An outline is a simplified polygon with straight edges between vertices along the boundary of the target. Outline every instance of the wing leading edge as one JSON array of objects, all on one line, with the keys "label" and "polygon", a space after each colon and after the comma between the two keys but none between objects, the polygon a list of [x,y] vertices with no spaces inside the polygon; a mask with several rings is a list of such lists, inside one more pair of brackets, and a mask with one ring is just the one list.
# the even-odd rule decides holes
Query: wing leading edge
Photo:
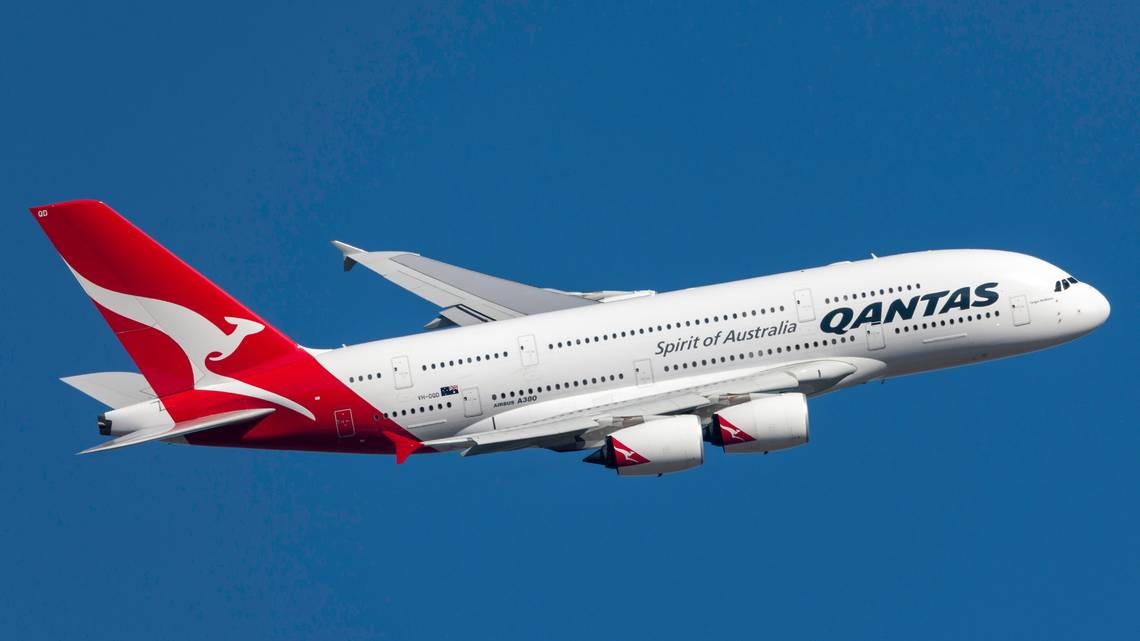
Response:
[{"label": "wing leading edge", "polygon": [[349,271],[358,263],[386,279],[442,308],[439,317],[428,323],[427,328],[432,329],[449,325],[468,325],[584,306],[656,293],[651,291],[566,292],[536,287],[448,264],[410,252],[390,251],[371,252],[334,240],[332,244],[343,254],[344,270]]}]

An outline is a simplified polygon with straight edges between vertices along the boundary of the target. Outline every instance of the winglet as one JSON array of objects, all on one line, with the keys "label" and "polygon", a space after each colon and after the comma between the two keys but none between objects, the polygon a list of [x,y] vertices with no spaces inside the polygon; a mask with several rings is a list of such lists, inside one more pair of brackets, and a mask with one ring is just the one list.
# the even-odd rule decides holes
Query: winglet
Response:
[{"label": "winglet", "polygon": [[342,252],[344,257],[343,264],[343,268],[345,272],[350,271],[357,262],[352,256],[357,254],[366,253],[365,250],[353,246],[339,241],[333,240],[332,245]]},{"label": "winglet", "polygon": [[385,432],[385,436],[388,438],[395,448],[396,464],[403,464],[410,455],[419,449],[423,447],[423,442],[408,438],[392,432]]}]

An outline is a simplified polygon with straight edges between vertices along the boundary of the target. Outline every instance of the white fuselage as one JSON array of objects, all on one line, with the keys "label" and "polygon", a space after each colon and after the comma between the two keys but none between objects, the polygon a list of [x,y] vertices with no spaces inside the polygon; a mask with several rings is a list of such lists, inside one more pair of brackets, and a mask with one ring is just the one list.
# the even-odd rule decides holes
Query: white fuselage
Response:
[{"label": "white fuselage", "polygon": [[318,353],[318,360],[335,376],[418,438],[426,440],[499,429],[584,408],[687,389],[796,362],[835,359],[855,365],[858,370],[833,389],[885,378],[1005,357],[1066,342],[1097,328],[1109,314],[1107,299],[1086,283],[1056,285],[1069,275],[1061,269],[1028,255],[988,250],[940,250],[840,263],[811,269],[356,345]]}]

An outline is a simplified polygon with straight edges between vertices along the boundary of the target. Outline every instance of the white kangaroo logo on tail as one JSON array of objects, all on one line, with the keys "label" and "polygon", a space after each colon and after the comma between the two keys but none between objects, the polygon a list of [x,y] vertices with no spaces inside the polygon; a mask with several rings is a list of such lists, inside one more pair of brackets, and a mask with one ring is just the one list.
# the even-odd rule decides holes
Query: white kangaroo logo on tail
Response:
[{"label": "white kangaroo logo on tail", "polygon": [[230,344],[224,350],[211,353],[206,359],[215,362],[223,360],[232,354],[240,345],[246,336],[256,334],[264,329],[264,325],[251,320],[235,317],[225,316],[224,320],[235,326],[235,330],[226,336]]},{"label": "white kangaroo logo on tail", "polygon": [[117,314],[166,334],[182,349],[194,372],[193,388],[230,393],[265,400],[293,410],[315,421],[314,415],[308,409],[292,400],[242,381],[214,373],[206,367],[206,361],[216,362],[226,359],[237,350],[246,337],[264,330],[264,325],[251,320],[235,317],[224,317],[235,329],[227,334],[203,316],[188,308],[171,302],[116,292],[89,281],[68,265],[85,292],[100,305]]}]

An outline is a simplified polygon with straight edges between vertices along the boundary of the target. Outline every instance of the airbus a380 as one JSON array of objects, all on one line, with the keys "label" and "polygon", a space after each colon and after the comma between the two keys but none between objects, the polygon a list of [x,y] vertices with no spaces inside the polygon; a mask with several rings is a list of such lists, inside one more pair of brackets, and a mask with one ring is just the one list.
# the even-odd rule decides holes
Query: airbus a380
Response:
[{"label": "airbus a380", "polygon": [[465,456],[529,448],[589,452],[584,461],[601,464],[624,476],[655,476],[701,466],[705,441],[732,453],[764,453],[805,444],[809,440],[808,398],[870,381],[1013,356],[1068,342],[1099,327],[1109,317],[1110,305],[1099,291],[1048,262],[1024,254],[987,250],[938,250],[882,257],[666,293],[647,291],[568,292],[534,287],[456,267],[409,252],[370,252],[336,241],[346,271],[359,264],[442,308],[421,334],[331,349],[301,347],[101,202],[75,201],[31,208],[34,217],[140,370],[70,376],[62,380],[111,408],[97,418],[101,434],[116,437],[83,452],[98,452],[155,441],[234,447],[389,454],[402,464],[411,454],[457,451]]}]

